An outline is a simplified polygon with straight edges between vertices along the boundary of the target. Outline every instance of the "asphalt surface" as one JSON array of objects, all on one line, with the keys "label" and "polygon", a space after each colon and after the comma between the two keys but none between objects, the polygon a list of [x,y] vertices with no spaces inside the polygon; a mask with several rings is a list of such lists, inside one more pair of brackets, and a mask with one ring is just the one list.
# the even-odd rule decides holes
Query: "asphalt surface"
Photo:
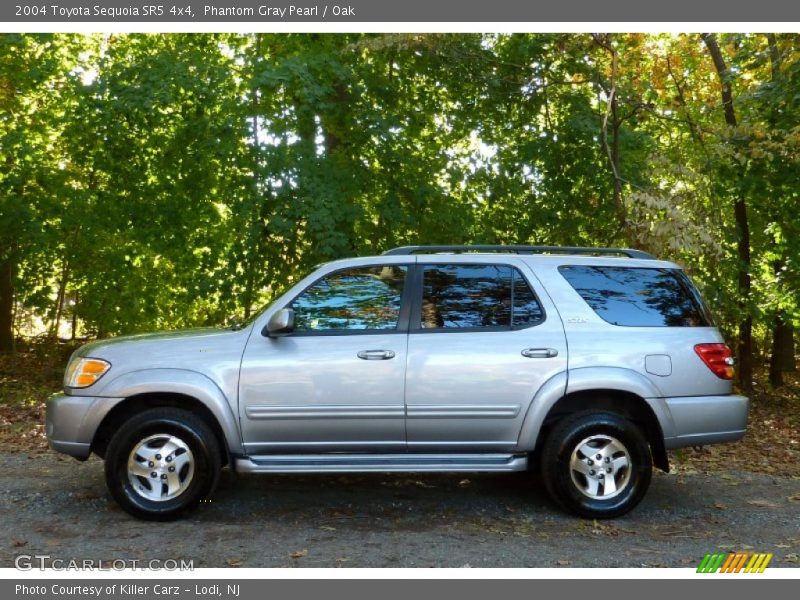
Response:
[{"label": "asphalt surface", "polygon": [[747,551],[775,553],[770,567],[800,567],[800,477],[782,477],[753,473],[655,475],[648,496],[634,512],[617,520],[596,522],[567,516],[552,504],[530,474],[476,475],[325,475],[237,476],[225,470],[213,499],[182,520],[169,523],[150,523],[136,520],[119,509],[106,492],[101,461],[94,458],[84,463],[49,453],[35,455],[0,453],[0,567],[12,567],[16,556],[42,554],[61,559],[192,560],[195,567],[636,567],[640,566],[695,567],[707,552]]}]

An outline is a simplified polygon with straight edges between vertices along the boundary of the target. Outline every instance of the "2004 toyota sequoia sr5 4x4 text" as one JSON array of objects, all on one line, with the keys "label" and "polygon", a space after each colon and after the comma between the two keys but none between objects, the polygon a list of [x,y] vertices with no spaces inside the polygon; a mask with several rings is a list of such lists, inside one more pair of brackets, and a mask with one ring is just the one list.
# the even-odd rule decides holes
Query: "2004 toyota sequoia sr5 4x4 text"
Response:
[{"label": "2004 toyota sequoia sr5 4x4 text", "polygon": [[243,327],[233,330],[204,330],[124,337],[87,344],[74,353],[66,370],[64,393],[48,400],[46,431],[52,448],[84,460],[93,452],[104,458],[106,478],[111,494],[125,510],[143,519],[172,519],[211,494],[222,466],[249,473],[370,472],[517,472],[539,465],[547,492],[564,508],[587,518],[615,517],[629,511],[642,499],[650,483],[652,466],[668,471],[667,449],[738,440],[745,434],[748,398],[732,394],[733,359],[695,287],[679,267],[636,250],[529,246],[431,246],[396,248],[381,256],[341,260],[321,266]]}]

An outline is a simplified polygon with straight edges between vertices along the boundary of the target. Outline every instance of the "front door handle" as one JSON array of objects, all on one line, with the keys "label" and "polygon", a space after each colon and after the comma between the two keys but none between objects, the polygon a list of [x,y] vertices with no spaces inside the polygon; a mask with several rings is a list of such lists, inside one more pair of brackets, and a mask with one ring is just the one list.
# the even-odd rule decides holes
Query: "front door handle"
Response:
[{"label": "front door handle", "polygon": [[386,360],[391,359],[395,357],[395,352],[390,350],[364,350],[357,353],[358,358],[365,360]]},{"label": "front door handle", "polygon": [[551,348],[528,348],[521,351],[521,353],[524,357],[531,358],[550,358],[558,356],[558,350]]}]

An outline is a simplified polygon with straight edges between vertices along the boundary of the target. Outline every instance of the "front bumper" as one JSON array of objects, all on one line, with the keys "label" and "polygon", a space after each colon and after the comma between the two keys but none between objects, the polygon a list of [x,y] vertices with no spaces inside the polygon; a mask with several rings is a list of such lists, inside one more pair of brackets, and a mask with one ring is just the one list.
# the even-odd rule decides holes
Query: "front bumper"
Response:
[{"label": "front bumper", "polygon": [[91,452],[91,444],[97,429],[105,416],[112,407],[122,400],[122,398],[114,398],[79,396],[73,396],[62,394],[57,394],[50,397],[47,402],[45,429],[50,447],[55,451],[67,454],[81,460],[87,459]]},{"label": "front bumper", "polygon": [[674,435],[665,439],[666,448],[671,449],[683,447],[735,441],[741,439],[746,431],[749,402],[747,397],[735,395],[684,397],[664,398],[672,418],[674,426]]}]

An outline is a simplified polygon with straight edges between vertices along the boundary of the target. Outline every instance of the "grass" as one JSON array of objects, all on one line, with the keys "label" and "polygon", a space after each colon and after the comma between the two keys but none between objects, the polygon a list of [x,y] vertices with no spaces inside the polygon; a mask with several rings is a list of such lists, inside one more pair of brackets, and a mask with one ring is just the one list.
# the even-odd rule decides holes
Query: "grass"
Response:
[{"label": "grass", "polygon": [[[737,471],[748,471],[797,477],[797,466],[800,462],[800,373],[787,374],[785,386],[773,390],[766,382],[766,372],[760,372],[751,399],[750,421],[747,435],[739,443],[708,446],[701,450],[683,449],[671,453],[670,462],[675,472],[686,474],[716,472],[735,479]],[[44,429],[45,400],[52,394],[60,390],[65,364],[76,345],[39,340],[21,343],[15,355],[0,355],[0,452],[24,452],[35,454],[48,452]]]}]

